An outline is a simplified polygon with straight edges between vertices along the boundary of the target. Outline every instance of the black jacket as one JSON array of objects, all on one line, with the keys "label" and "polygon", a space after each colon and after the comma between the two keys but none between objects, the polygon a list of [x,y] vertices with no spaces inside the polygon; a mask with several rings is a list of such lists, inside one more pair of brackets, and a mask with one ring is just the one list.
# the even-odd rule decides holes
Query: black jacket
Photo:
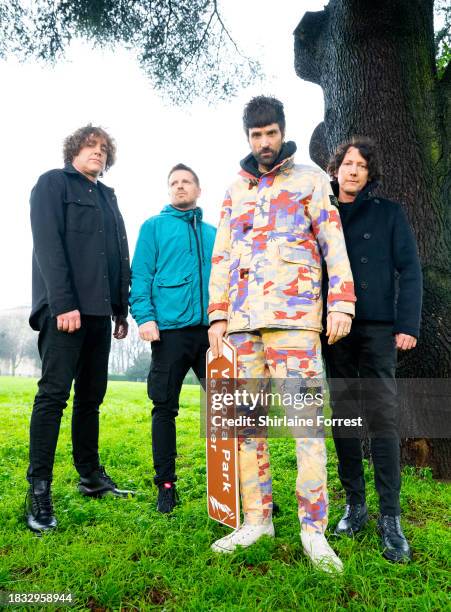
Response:
[{"label": "black jacket", "polygon": [[112,313],[106,252],[104,216],[91,181],[74,169],[71,164],[62,169],[52,170],[40,176],[31,193],[30,204],[31,225],[33,237],[32,287],[32,308],[29,322],[33,329],[38,329],[38,312],[47,304],[53,316],[77,309],[83,314],[102,316],[126,316],[128,311],[128,297],[130,274],[128,244],[123,220],[119,211],[114,190],[97,181],[97,187],[103,194],[114,215],[120,258],[120,307]]},{"label": "black jacket", "polygon": [[[342,222],[347,249],[353,275],[357,300],[355,320],[394,322],[393,333],[403,333],[419,337],[422,299],[422,275],[415,238],[402,208],[399,204],[389,200],[373,196],[371,191],[376,186],[370,182],[351,204],[342,204],[338,206]],[[332,188],[338,196],[338,184],[332,181]]]}]

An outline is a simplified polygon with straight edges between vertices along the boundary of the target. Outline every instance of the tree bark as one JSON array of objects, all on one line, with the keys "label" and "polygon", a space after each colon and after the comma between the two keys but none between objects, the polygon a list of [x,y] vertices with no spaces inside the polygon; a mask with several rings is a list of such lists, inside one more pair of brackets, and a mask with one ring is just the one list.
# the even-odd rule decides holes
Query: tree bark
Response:
[{"label": "tree bark", "polygon": [[[449,273],[451,260],[451,237],[449,233],[451,173],[451,74],[449,65],[441,80],[437,79],[434,51],[433,0],[331,0],[323,11],[305,14],[295,31],[295,69],[298,76],[321,86],[324,94],[325,106],[324,122],[315,130],[311,145],[311,157],[324,169],[325,150],[330,154],[339,143],[354,135],[372,136],[378,144],[383,164],[384,178],[379,190],[381,195],[402,202],[416,235],[424,274],[424,294],[422,330],[417,349],[399,356],[398,377],[449,378],[451,359],[450,339],[451,281]],[[409,463],[432,466],[435,476],[451,478],[451,451],[449,441],[431,439],[423,442],[409,441],[403,445],[403,459]]]}]

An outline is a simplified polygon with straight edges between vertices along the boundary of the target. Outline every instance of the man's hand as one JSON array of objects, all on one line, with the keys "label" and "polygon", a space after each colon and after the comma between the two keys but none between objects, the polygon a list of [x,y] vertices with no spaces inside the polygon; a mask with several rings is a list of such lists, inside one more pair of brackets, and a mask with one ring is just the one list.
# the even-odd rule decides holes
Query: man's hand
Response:
[{"label": "man's hand", "polygon": [[57,315],[57,329],[64,332],[71,333],[76,331],[81,328],[81,318],[79,310],[74,310],[68,312]]},{"label": "man's hand", "polygon": [[417,343],[417,339],[413,336],[406,334],[401,333],[397,333],[395,336],[396,348],[403,351],[408,350],[415,348]]},{"label": "man's hand", "polygon": [[351,315],[345,313],[335,312],[330,312],[327,317],[327,327],[326,336],[328,336],[328,344],[331,345],[348,335],[351,329],[352,319]]},{"label": "man's hand", "polygon": [[222,340],[225,333],[227,329],[227,320],[220,320],[212,323],[208,331],[208,334],[210,346],[214,358],[221,357],[223,353],[223,344]]},{"label": "man's hand", "polygon": [[126,318],[121,316],[117,316],[113,318],[115,323],[115,327],[113,333],[113,338],[120,340],[126,338],[128,331],[128,322]]},{"label": "man's hand", "polygon": [[160,340],[160,336],[158,327],[155,321],[149,321],[139,326],[139,335],[142,340],[151,342]]}]

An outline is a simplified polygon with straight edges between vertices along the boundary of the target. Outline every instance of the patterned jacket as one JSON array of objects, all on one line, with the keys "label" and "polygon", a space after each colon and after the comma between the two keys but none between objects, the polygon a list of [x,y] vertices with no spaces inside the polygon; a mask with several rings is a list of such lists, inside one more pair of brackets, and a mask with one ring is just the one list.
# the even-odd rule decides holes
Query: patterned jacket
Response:
[{"label": "patterned jacket", "polygon": [[327,304],[329,312],[336,311],[354,315],[354,286],[339,214],[332,202],[333,195],[326,174],[313,167],[295,164],[292,156],[285,159],[268,172],[258,177],[243,168],[226,194],[222,207],[220,220],[213,252],[209,291],[210,301],[208,310],[210,322],[228,319],[228,332],[272,328],[290,328],[322,331],[321,270],[321,258],[325,260],[330,280]]}]

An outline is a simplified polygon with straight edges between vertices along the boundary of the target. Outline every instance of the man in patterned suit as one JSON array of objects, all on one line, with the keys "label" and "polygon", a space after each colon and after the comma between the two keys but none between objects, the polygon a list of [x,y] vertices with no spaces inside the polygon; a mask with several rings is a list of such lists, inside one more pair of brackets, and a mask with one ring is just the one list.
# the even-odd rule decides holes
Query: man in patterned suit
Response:
[{"label": "man in patterned suit", "polygon": [[[221,355],[223,334],[237,348],[239,378],[252,379],[263,378],[268,370],[273,379],[319,378],[323,377],[320,338],[322,309],[321,292],[321,257],[325,258],[330,280],[328,302],[327,333],[330,344],[349,334],[355,299],[352,276],[338,212],[331,202],[332,194],[327,176],[318,168],[294,164],[295,142],[285,142],[285,117],[282,103],[274,98],[259,96],[251,100],[245,107],[242,123],[252,152],[242,160],[239,176],[226,193],[214,248],[210,281],[209,330],[210,345],[214,355]],[[298,470],[296,490],[303,548],[314,564],[326,571],[342,571],[342,564],[325,539],[328,509],[327,494],[326,450],[324,437],[296,438]],[[239,469],[244,522],[242,527],[214,543],[212,549],[218,552],[231,552],[239,545],[248,547],[264,535],[274,536],[272,517],[272,489],[267,439],[243,435],[239,437]]]}]

